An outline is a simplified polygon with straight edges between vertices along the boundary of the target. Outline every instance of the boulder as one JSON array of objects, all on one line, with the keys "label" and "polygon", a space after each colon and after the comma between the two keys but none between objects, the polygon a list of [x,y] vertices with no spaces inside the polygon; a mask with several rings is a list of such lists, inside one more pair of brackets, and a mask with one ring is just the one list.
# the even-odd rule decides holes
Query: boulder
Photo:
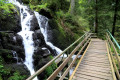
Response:
[{"label": "boulder", "polygon": [[40,29],[39,26],[37,19],[34,14],[33,17],[31,21],[30,20],[31,24],[31,29],[29,30],[34,31]]},{"label": "boulder", "polygon": [[39,47],[44,46],[46,45],[43,34],[41,33],[40,28],[39,30],[35,30],[35,32],[33,34],[34,46],[37,47],[35,46]]},{"label": "boulder", "polygon": [[15,42],[16,42],[17,45],[22,46],[23,46],[23,39],[21,35],[15,34],[14,38],[13,36]]},{"label": "boulder", "polygon": [[[5,69],[9,69],[11,74],[15,73],[14,72],[18,71],[20,74],[21,75],[23,76],[24,74],[26,76],[24,80],[30,76],[30,73],[26,66],[27,65],[21,64],[5,64],[4,67],[5,65]],[[11,75],[11,76],[12,76],[13,75]],[[7,80],[7,79],[6,78],[6,80]]]}]

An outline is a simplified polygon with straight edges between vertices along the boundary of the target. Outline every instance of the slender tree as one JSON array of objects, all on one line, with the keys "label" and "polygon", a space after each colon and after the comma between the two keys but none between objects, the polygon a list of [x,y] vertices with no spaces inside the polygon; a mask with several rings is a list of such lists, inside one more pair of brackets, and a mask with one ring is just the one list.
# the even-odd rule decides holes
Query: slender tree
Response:
[{"label": "slender tree", "polygon": [[96,5],[95,8],[95,33],[99,32],[98,31],[98,8],[97,3],[98,5],[98,0],[95,0]]},{"label": "slender tree", "polygon": [[75,0],[71,0],[70,9],[70,13],[73,14],[75,5]]},{"label": "slender tree", "polygon": [[115,9],[113,22],[112,33],[113,37],[114,36],[115,30],[115,28],[117,17],[118,5],[118,1],[120,0],[116,0],[115,5]]}]

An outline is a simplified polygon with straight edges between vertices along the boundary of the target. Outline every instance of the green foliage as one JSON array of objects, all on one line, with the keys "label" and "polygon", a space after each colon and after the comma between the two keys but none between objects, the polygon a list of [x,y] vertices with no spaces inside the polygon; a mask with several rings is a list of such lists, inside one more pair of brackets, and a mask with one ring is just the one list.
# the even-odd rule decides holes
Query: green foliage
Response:
[{"label": "green foliage", "polygon": [[39,11],[42,9],[48,10],[47,5],[49,4],[46,3],[44,4],[38,5],[34,5],[30,4],[30,7],[32,10]]},{"label": "green foliage", "polygon": [[9,77],[8,80],[22,80],[27,76],[23,75],[20,75],[20,73],[16,71],[16,72],[13,73],[13,76]]},{"label": "green foliage", "polygon": [[50,76],[53,72],[53,70],[51,66],[49,66],[45,69],[46,75],[46,76]]},{"label": "green foliage", "polygon": [[47,3],[47,6],[46,7],[52,11],[53,11],[54,14],[54,11],[60,11],[58,10],[68,11],[69,7],[69,2],[66,0],[61,0],[63,1],[59,0],[41,0],[40,5],[46,5]]},{"label": "green foliage", "polygon": [[0,6],[3,6],[5,4],[5,0],[0,0]]},{"label": "green foliage", "polygon": [[[8,16],[12,18],[12,15],[10,14],[14,13],[14,10],[17,10],[13,4],[9,3],[5,0],[0,0],[0,19],[6,19],[7,15]],[[17,14],[19,14],[18,11]]]},{"label": "green foliage", "polygon": [[4,67],[3,62],[4,62],[2,57],[0,55],[0,77],[4,76],[2,75],[6,75],[6,76],[10,74],[9,68],[8,70],[4,69]]},{"label": "green foliage", "polygon": [[1,10],[4,14],[5,15],[9,14],[7,13],[11,13],[14,12],[10,9],[16,9],[11,3],[7,3],[5,0],[1,0],[0,3],[0,12]]},{"label": "green foliage", "polygon": [[[52,64],[45,69],[46,77],[50,76],[54,71],[57,67],[56,63],[54,61]],[[48,56],[52,59],[53,59],[53,56]]]}]

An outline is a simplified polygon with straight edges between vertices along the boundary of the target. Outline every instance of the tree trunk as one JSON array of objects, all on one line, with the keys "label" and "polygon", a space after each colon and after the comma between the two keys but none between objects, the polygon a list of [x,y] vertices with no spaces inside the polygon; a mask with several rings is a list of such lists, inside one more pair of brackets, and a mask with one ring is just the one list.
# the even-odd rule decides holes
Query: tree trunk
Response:
[{"label": "tree trunk", "polygon": [[70,9],[70,13],[73,14],[74,13],[75,1],[76,0],[71,0]]},{"label": "tree trunk", "polygon": [[115,9],[113,22],[112,34],[114,37],[115,29],[115,28],[117,17],[118,5],[118,0],[116,0]]},{"label": "tree trunk", "polygon": [[96,0],[96,4],[95,11],[95,33],[99,32],[98,31],[98,6],[97,5],[98,1]]}]

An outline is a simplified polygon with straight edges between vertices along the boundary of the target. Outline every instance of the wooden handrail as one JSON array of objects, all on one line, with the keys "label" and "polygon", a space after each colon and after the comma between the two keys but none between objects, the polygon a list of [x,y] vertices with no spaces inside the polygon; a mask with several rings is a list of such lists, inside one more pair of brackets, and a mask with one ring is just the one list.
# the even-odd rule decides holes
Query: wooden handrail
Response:
[{"label": "wooden handrail", "polygon": [[[120,59],[117,51],[114,44],[113,43],[110,38],[107,32],[106,37],[108,42],[108,46],[109,48],[110,54],[114,68],[116,72],[118,79],[120,80],[120,74],[118,69],[114,60],[117,59],[119,70],[120,68]],[[110,45],[111,45],[114,51],[115,55],[116,58],[114,59],[111,49]]]},{"label": "wooden handrail", "polygon": [[57,59],[62,55],[74,45],[87,35],[90,33],[88,32],[87,32],[83,35],[72,44],[68,47],[60,54],[54,58],[41,68],[28,78],[25,80],[32,80],[33,79],[42,72],[49,66]]},{"label": "wooden handrail", "polygon": [[119,50],[120,48],[120,46],[116,40],[108,30],[107,31],[108,33],[113,40],[116,45],[118,48]]},{"label": "wooden handrail", "polygon": [[113,65],[114,67],[113,60],[113,59],[111,55],[110,47],[108,42],[106,40],[106,44],[108,57],[110,64],[111,69],[113,78],[113,80],[116,80],[115,71]]},{"label": "wooden handrail", "polygon": [[120,59],[117,51],[113,43],[107,33],[108,42],[109,41],[112,46],[115,53],[116,59],[117,59],[119,68],[120,68]]},{"label": "wooden handrail", "polygon": [[70,54],[64,61],[52,74],[53,75],[49,75],[51,76],[46,80],[54,80],[58,74],[65,66],[68,62],[72,56],[84,43],[90,36],[89,34],[82,42],[77,45],[77,46]]},{"label": "wooden handrail", "polygon": [[77,70],[81,62],[87,51],[91,43],[91,40],[90,42],[83,54],[81,58],[80,58],[78,63],[77,64],[77,65],[74,70],[72,74],[69,78],[69,80],[73,80],[72,79],[75,74],[75,73]]},{"label": "wooden handrail", "polygon": [[[107,42],[108,47],[109,49],[109,53],[111,57],[112,63],[117,75],[118,79],[120,80],[120,75],[115,62],[110,48],[110,44]],[[114,74],[113,72],[113,78],[115,78],[116,78]],[[115,79],[115,80],[116,80],[117,79]]]},{"label": "wooden handrail", "polygon": [[90,39],[84,44],[84,45],[78,53],[75,58],[71,63],[69,66],[60,78],[59,80],[63,80],[64,78],[72,67],[76,60],[83,50],[88,43],[89,43]]}]

